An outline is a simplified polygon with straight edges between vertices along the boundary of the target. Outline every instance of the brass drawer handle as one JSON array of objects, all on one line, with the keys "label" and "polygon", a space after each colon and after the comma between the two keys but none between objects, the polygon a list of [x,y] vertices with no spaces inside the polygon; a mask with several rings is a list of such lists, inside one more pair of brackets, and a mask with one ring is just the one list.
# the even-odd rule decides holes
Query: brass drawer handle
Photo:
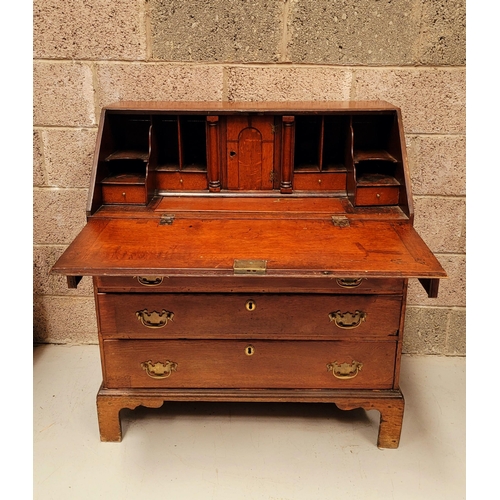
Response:
[{"label": "brass drawer handle", "polygon": [[364,278],[337,278],[336,281],[339,286],[345,288],[354,288],[358,287],[361,283],[363,279]]},{"label": "brass drawer handle", "polygon": [[138,276],[137,279],[140,284],[144,286],[156,286],[160,285],[163,281],[163,277],[149,276]]},{"label": "brass drawer handle", "polygon": [[344,380],[351,379],[357,376],[363,365],[362,363],[355,361],[351,363],[342,363],[340,364],[335,361],[326,365],[327,366],[327,370],[332,372],[333,376],[339,379]]},{"label": "brass drawer handle", "polygon": [[337,327],[344,329],[353,329],[359,327],[361,323],[365,321],[368,314],[362,311],[357,310],[353,313],[349,312],[341,313],[340,311],[336,311],[329,314],[330,322],[334,321]]},{"label": "brass drawer handle", "polygon": [[141,363],[142,370],[145,370],[148,376],[155,379],[161,379],[168,378],[172,373],[177,371],[178,364],[174,362],[168,360],[163,363],[159,362],[153,364],[151,360],[146,361]]},{"label": "brass drawer handle", "polygon": [[136,312],[136,316],[141,323],[145,326],[149,328],[161,328],[165,326],[169,320],[173,322],[174,313],[163,309],[160,313],[156,311],[149,313],[147,309]]}]

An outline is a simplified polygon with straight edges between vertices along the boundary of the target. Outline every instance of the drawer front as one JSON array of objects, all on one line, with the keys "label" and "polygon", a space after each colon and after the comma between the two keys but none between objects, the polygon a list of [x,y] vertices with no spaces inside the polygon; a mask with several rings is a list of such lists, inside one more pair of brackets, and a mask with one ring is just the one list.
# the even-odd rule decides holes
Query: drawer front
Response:
[{"label": "drawer front", "polygon": [[272,341],[252,340],[238,341],[164,340],[108,340],[103,342],[105,366],[105,387],[110,388],[334,388],[357,389],[391,389],[393,384],[397,342],[293,341]]},{"label": "drawer front", "polygon": [[293,178],[293,186],[294,190],[345,190],[346,186],[346,171],[335,172],[327,171],[326,172],[318,173],[295,172]]},{"label": "drawer front", "polygon": [[204,172],[172,172],[157,170],[156,173],[156,189],[163,190],[202,190],[207,189],[208,183],[207,174]]},{"label": "drawer front", "polygon": [[147,201],[146,186],[131,186],[126,184],[124,185],[102,185],[102,198],[104,204],[121,204],[125,203],[134,204],[145,204]]},{"label": "drawer front", "polygon": [[307,338],[325,337],[329,339],[348,338],[355,336],[389,336],[398,334],[402,296],[350,295],[327,295],[293,294],[289,295],[257,294],[98,294],[98,301],[101,333],[104,338],[116,337],[127,338],[229,338],[256,336],[277,336],[297,338],[301,335]]},{"label": "drawer front", "polygon": [[326,276],[317,278],[281,278],[262,276],[239,276],[203,277],[189,278],[185,277],[141,276],[132,277],[110,276],[95,277],[96,288],[100,291],[157,293],[166,292],[223,292],[264,293],[338,293],[346,294],[402,293],[404,285],[404,279],[378,278],[334,278]]},{"label": "drawer front", "polygon": [[399,202],[399,187],[358,187],[356,192],[355,203],[356,206],[366,206],[389,205],[397,205]]}]

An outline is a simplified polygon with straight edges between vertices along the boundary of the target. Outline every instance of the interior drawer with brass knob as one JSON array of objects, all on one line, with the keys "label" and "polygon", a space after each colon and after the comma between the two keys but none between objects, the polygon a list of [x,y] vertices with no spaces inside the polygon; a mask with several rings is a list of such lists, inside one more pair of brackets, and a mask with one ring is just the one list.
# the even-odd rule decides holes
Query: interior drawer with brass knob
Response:
[{"label": "interior drawer with brass knob", "polygon": [[145,205],[147,202],[147,191],[145,185],[145,178],[144,174],[124,173],[125,174],[109,176],[101,181],[102,191],[102,199],[104,204],[124,204],[124,203]]},{"label": "interior drawer with brass knob", "polygon": [[359,342],[337,341],[267,341],[251,339],[247,340],[150,340],[146,342],[138,340],[107,340],[103,342],[105,369],[104,386],[108,388],[253,388],[335,388],[358,389],[391,389],[393,385],[397,343],[393,341],[373,341]]},{"label": "interior drawer with brass knob", "polygon": [[321,338],[336,339],[355,337],[381,337],[396,336],[399,332],[402,297],[398,295],[336,295],[314,294],[107,294],[97,294],[101,333],[104,338],[245,338],[249,336],[272,336],[272,338],[309,339]]}]

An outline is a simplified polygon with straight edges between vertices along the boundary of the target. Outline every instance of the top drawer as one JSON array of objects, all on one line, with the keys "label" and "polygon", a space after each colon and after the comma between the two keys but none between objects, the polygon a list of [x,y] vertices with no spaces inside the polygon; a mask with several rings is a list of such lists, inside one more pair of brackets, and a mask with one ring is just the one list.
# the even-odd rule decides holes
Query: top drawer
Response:
[{"label": "top drawer", "polygon": [[187,278],[187,277],[140,276],[132,277],[108,276],[95,277],[95,283],[99,292],[145,292],[149,293],[164,292],[231,292],[254,293],[316,293],[367,294],[402,293],[405,280],[397,278],[333,278],[328,276],[315,278],[282,278],[262,276],[232,276]]}]

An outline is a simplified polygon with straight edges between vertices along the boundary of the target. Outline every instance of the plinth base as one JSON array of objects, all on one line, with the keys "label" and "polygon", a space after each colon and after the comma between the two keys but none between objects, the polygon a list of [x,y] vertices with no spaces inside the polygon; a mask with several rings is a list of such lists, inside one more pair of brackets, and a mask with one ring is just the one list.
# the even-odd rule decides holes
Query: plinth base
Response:
[{"label": "plinth base", "polygon": [[380,411],[380,422],[377,446],[381,448],[398,448],[400,439],[404,410],[404,397],[400,390],[377,391],[363,390],[328,390],[262,389],[243,389],[239,390],[231,389],[171,389],[167,390],[145,389],[130,389],[124,390],[100,388],[97,397],[97,408],[101,442],[119,442],[122,438],[120,415],[120,410],[125,408],[134,409],[140,406],[152,408],[158,408],[168,401],[240,402],[277,402],[332,403],[342,410],[351,410],[357,408],[368,410],[374,409]]}]

